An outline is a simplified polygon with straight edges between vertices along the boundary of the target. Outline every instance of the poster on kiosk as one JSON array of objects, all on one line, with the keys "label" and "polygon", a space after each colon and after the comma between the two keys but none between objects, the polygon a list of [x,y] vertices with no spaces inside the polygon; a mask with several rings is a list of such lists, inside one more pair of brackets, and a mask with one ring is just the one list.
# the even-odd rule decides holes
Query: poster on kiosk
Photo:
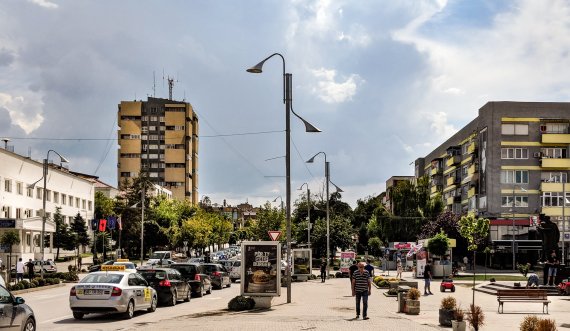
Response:
[{"label": "poster on kiosk", "polygon": [[281,243],[274,241],[269,241],[259,242],[242,242],[241,287],[241,295],[252,296],[279,296],[281,287]]},{"label": "poster on kiosk", "polygon": [[312,253],[311,249],[292,249],[293,261],[293,276],[307,276],[311,274],[312,266]]}]

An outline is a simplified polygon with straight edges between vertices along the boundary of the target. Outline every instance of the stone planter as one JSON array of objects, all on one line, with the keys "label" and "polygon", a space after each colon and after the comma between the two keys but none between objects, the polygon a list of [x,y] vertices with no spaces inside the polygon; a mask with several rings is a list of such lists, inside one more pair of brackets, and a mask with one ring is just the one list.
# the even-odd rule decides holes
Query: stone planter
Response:
[{"label": "stone planter", "polygon": [[413,300],[407,299],[406,302],[406,314],[411,315],[418,315],[420,311],[420,301],[418,300]]},{"label": "stone planter", "polygon": [[460,321],[452,320],[452,330],[455,331],[466,331],[466,321]]},{"label": "stone planter", "polygon": [[439,325],[448,327],[452,326],[452,322],[451,322],[454,318],[454,310],[452,309],[444,309],[440,308],[439,311]]}]

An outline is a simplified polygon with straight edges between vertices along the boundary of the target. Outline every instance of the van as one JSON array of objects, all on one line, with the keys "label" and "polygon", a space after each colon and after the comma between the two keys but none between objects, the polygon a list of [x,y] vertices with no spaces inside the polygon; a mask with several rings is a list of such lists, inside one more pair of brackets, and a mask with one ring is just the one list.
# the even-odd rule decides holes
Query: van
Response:
[{"label": "van", "polygon": [[218,263],[223,265],[229,273],[231,282],[235,282],[239,279],[241,278],[241,260],[222,260],[218,261]]}]

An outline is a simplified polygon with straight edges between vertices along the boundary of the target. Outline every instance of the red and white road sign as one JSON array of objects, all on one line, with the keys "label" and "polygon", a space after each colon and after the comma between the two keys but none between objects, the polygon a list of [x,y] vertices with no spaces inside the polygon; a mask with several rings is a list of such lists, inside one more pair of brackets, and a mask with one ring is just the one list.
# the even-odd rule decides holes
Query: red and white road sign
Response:
[{"label": "red and white road sign", "polygon": [[273,240],[271,241],[277,241],[281,235],[281,231],[268,231],[268,233],[269,237]]}]

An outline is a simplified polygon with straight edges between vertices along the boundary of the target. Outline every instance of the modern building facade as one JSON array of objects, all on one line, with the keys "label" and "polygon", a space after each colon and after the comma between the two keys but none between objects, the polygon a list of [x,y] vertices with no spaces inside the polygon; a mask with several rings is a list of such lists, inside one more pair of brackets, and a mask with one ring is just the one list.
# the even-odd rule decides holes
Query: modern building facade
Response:
[{"label": "modern building facade", "polygon": [[163,187],[172,192],[173,197],[180,200],[187,199],[194,204],[198,204],[198,118],[191,105],[185,102],[150,97],[145,101],[122,101],[118,106],[119,139],[118,162],[118,187],[123,190],[125,181],[129,181],[143,172],[147,173],[152,183]]},{"label": "modern building facade", "polygon": [[[41,258],[41,236],[43,208],[43,162],[39,162],[4,149],[0,149],[0,232],[14,229],[18,231],[21,243],[12,247],[12,263],[15,258],[21,257],[25,260]],[[52,234],[56,231],[53,217],[57,207],[61,207],[61,212],[68,226],[78,213],[84,218],[88,227],[89,227],[94,214],[94,200],[95,188],[94,181],[84,178],[73,173],[57,164],[49,163],[48,173],[46,181],[46,215],[45,234],[49,241],[44,250],[44,259],[54,258],[53,238]],[[6,257],[9,247],[0,247],[0,257],[6,262],[8,261]],[[65,255],[65,251],[59,253]]]},{"label": "modern building facade", "polygon": [[570,188],[567,184],[570,167],[570,103],[530,102],[489,102],[479,109],[479,116],[425,157],[415,160],[415,177],[426,175],[430,176],[432,197],[441,196],[448,210],[458,213],[472,212],[491,220],[491,239],[498,251],[516,251],[535,250],[536,230],[536,220],[540,213],[550,216],[560,229],[560,242],[565,244],[565,252],[567,256],[570,236],[567,232],[570,201]]},{"label": "modern building facade", "polygon": [[415,178],[414,176],[391,176],[386,182],[386,187],[385,194],[382,198],[382,202],[386,210],[393,214],[394,214],[394,211],[392,199],[392,188],[398,185],[399,182],[405,181],[414,182]]}]

